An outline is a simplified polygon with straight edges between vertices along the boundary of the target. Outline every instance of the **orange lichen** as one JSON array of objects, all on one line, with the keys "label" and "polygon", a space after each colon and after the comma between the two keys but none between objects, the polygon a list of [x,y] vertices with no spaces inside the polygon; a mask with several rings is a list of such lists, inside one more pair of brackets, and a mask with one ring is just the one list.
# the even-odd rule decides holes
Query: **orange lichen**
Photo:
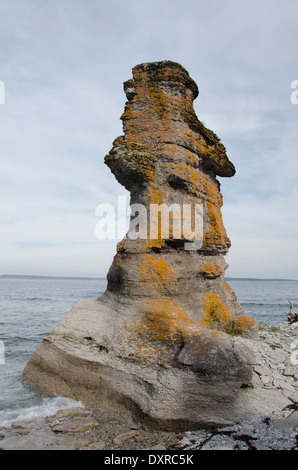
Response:
[{"label": "orange lichen", "polygon": [[199,166],[200,161],[197,154],[192,151],[180,146],[176,143],[164,142],[160,142],[156,149],[156,155],[158,159],[162,161],[165,157],[170,163],[171,159],[174,163],[179,163],[179,159],[183,163],[185,162],[195,168]]},{"label": "orange lichen", "polygon": [[192,194],[221,207],[222,203],[222,197],[219,191],[219,188],[217,180],[213,179],[208,175],[202,171],[198,169],[194,168],[188,164],[182,164],[171,162],[166,162],[163,166],[171,169],[171,177],[173,176],[178,178],[185,183],[186,191],[188,194]]},{"label": "orange lichen", "polygon": [[209,221],[208,221],[204,237],[204,249],[212,249],[218,245],[223,245],[230,246],[230,241],[227,236],[225,228],[223,224],[222,217],[219,208],[212,204],[208,202],[208,217]]},{"label": "orange lichen", "polygon": [[150,239],[145,241],[144,244],[144,250],[147,251],[152,251],[153,248],[160,249],[164,244],[164,240],[160,238],[156,239]]},{"label": "orange lichen", "polygon": [[177,302],[168,297],[161,297],[161,299],[149,301],[147,301],[143,310],[144,314],[143,322],[145,331],[147,329],[147,335],[152,340],[160,341],[166,343],[171,342],[173,337],[175,339],[180,330],[184,330],[185,325],[193,325],[194,323],[188,316],[184,308]]},{"label": "orange lichen", "polygon": [[190,319],[185,310],[180,304],[169,297],[162,296],[158,299],[140,303],[139,309],[142,315],[134,320],[129,326],[135,340],[135,356],[145,359],[156,358],[167,360],[171,360],[179,350],[184,340],[200,333],[201,328]]},{"label": "orange lichen", "polygon": [[249,317],[241,316],[234,318],[215,292],[210,292],[204,295],[204,309],[202,314],[201,325],[205,327],[222,331],[233,336],[236,335],[240,335],[244,336],[256,326],[257,322]]},{"label": "orange lichen", "polygon": [[243,336],[246,336],[246,333],[258,328],[258,323],[253,319],[246,316],[238,316],[236,320],[238,330],[240,331]]},{"label": "orange lichen", "polygon": [[[137,84],[136,91],[133,102],[128,102],[121,118],[124,123],[126,136],[127,140],[135,140],[136,135],[139,142],[145,142],[149,143],[155,141],[157,136],[162,137],[162,133],[166,130],[170,122],[168,118],[168,114],[170,107],[170,100],[162,88],[156,85],[155,81],[150,79],[146,71],[141,71],[134,75],[137,80]],[[161,120],[164,124],[163,129],[160,125]]]},{"label": "orange lichen", "polygon": [[[191,116],[193,121],[197,121],[193,106],[193,99],[197,96],[198,92],[196,85],[185,70],[178,64],[168,63],[160,64],[149,64],[149,66],[136,66],[133,70],[133,74],[134,96],[126,104],[125,110],[121,118],[123,122],[125,134],[128,141],[135,140],[137,135],[137,141],[149,143],[155,146],[157,141],[166,142],[171,142],[177,133],[177,122],[184,127],[183,132],[185,138],[196,152],[195,140],[193,131],[190,127],[184,115]],[[202,125],[201,129],[206,129]],[[192,93],[188,93],[191,89]]]},{"label": "orange lichen", "polygon": [[149,185],[148,190],[148,205],[153,204],[160,204],[163,202],[163,198],[166,194],[167,193],[159,188],[158,187],[155,180]]},{"label": "orange lichen", "polygon": [[215,263],[213,263],[209,262],[211,263],[206,263],[201,266],[200,270],[203,276],[209,279],[212,279],[217,277],[221,275],[223,272],[222,268],[217,264]]},{"label": "orange lichen", "polygon": [[149,254],[143,254],[140,259],[140,281],[145,284],[154,289],[167,289],[173,286],[178,277],[174,269],[165,261],[162,258],[158,259],[154,256]]},{"label": "orange lichen", "polygon": [[226,306],[223,303],[215,292],[211,292],[204,295],[203,299],[204,303],[204,310],[202,316],[201,324],[209,328],[219,329],[220,330],[225,331],[229,328],[230,324],[233,320],[233,318]]},{"label": "orange lichen", "polygon": [[171,205],[165,204],[164,201],[166,194],[166,192],[158,188],[156,184],[153,183],[149,185],[147,194],[148,200],[149,219],[148,228],[148,240],[145,245],[147,250],[149,250],[153,247],[162,247],[165,239],[173,238],[176,233],[181,234],[181,216],[181,210],[177,212],[171,210]]}]

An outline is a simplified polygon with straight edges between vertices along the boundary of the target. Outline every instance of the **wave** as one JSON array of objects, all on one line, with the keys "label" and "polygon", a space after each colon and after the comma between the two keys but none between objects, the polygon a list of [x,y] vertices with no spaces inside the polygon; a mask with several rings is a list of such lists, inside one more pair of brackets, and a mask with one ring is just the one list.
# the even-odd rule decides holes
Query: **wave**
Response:
[{"label": "wave", "polygon": [[261,306],[272,307],[277,308],[275,307],[285,308],[286,305],[288,307],[289,304],[285,303],[278,303],[258,302],[254,302],[248,301],[250,302],[242,301],[238,299],[239,302],[243,307],[244,305],[249,306]]},{"label": "wave", "polygon": [[62,397],[54,397],[48,398],[48,397],[43,399],[42,403],[38,405],[16,409],[9,409],[0,411],[0,419],[1,427],[6,428],[10,427],[14,421],[19,421],[30,420],[42,418],[53,415],[60,409],[78,408],[82,408],[84,407],[81,402],[66,398]]},{"label": "wave", "polygon": [[22,297],[8,296],[7,299],[8,301],[19,302],[26,302],[30,301],[31,302],[41,301],[45,302],[44,301],[52,303],[60,301],[54,298],[40,297]]}]

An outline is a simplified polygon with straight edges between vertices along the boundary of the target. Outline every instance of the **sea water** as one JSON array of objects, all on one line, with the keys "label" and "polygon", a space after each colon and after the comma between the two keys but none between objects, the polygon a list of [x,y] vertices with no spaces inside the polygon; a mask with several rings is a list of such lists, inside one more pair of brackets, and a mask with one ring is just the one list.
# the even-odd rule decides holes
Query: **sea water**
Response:
[{"label": "sea water", "polygon": [[72,306],[79,301],[91,297],[96,298],[104,292],[106,287],[106,279],[86,279],[26,278],[18,277],[6,278],[0,277],[0,340],[4,348],[4,363],[0,364],[0,426],[9,426],[13,421],[23,419],[32,419],[36,417],[54,414],[58,409],[71,407],[82,406],[81,404],[62,397],[50,397],[23,385],[20,381],[21,376],[26,364],[46,334],[50,332],[66,315]]},{"label": "sea water", "polygon": [[[0,343],[4,348],[4,356],[0,362],[0,426],[9,426],[13,421],[23,419],[31,419],[52,414],[62,408],[82,406],[82,404],[62,397],[51,397],[27,387],[19,381],[26,364],[46,334],[50,332],[65,316],[73,305],[79,301],[87,298],[100,296],[106,290],[106,279],[75,279],[4,277],[0,277]],[[239,303],[243,306],[246,315],[251,317],[260,322],[271,324],[278,324],[286,320],[285,312],[289,311],[288,298],[292,301],[298,313],[298,280],[262,280],[240,279],[226,279],[237,295]]]},{"label": "sea water", "polygon": [[244,314],[249,317],[253,318],[261,323],[273,324],[277,325],[285,321],[286,317],[285,313],[289,311],[290,305],[288,299],[292,301],[294,305],[294,309],[298,314],[298,280],[285,280],[245,279],[231,279],[227,278],[227,282],[235,292],[239,302],[244,309]]}]

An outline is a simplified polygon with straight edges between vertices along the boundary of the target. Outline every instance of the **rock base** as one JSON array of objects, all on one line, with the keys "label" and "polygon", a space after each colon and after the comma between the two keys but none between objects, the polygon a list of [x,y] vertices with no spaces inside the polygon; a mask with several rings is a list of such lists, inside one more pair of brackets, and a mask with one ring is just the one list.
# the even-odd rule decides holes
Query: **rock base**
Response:
[{"label": "rock base", "polygon": [[5,450],[30,449],[52,450],[59,449],[114,450],[242,450],[297,450],[298,422],[298,368],[291,361],[292,350],[291,345],[298,337],[298,324],[290,326],[286,323],[275,327],[263,325],[260,334],[260,341],[250,341],[256,356],[256,364],[254,368],[254,389],[247,389],[241,399],[250,401],[255,414],[251,418],[242,420],[238,423],[206,430],[195,427],[185,433],[182,438],[179,434],[146,429],[132,421],[125,420],[102,410],[93,411],[81,409],[58,411],[56,415],[38,420],[14,423],[10,429],[0,429],[0,448]]},{"label": "rock base", "polygon": [[[238,337],[232,338],[222,332],[200,329],[195,325],[190,327],[180,341],[178,333],[184,332],[183,324],[168,333],[164,341],[151,342],[150,349],[145,344],[145,339],[132,340],[130,327],[134,322],[135,317],[129,306],[123,306],[116,322],[117,313],[111,310],[111,301],[103,298],[97,299],[89,299],[74,306],[66,317],[42,342],[27,365],[23,373],[22,382],[49,393],[61,395],[81,401],[87,406],[106,409],[117,413],[123,417],[129,417],[148,426],[169,430],[188,429],[198,426],[214,426],[230,421],[232,415],[237,420],[246,415],[246,409],[242,406],[235,407],[240,389],[250,384],[254,357],[244,339]],[[170,348],[167,347],[170,336]],[[171,339],[171,332],[175,340]]]},{"label": "rock base", "polygon": [[[231,338],[226,334],[204,329],[190,340],[182,342],[170,361],[166,346],[158,344],[144,357],[144,350],[139,351],[139,343],[134,344],[129,336],[131,332],[127,326],[131,320],[131,309],[124,306],[119,314],[119,321],[112,322],[111,304],[102,298],[83,301],[76,305],[65,318],[43,341],[23,371],[22,381],[48,393],[57,394],[81,401],[84,405],[117,413],[120,417],[132,419],[136,423],[150,427],[174,431],[198,428],[213,428],[220,425],[229,425],[247,418],[283,408],[288,402],[288,396],[278,393],[283,381],[282,376],[277,375],[272,378],[263,374],[265,367],[258,351],[259,342],[239,337]],[[262,355],[268,348],[272,358],[271,346],[262,345]],[[287,385],[290,394],[296,390]],[[150,352],[154,359],[149,361]],[[209,353],[204,355],[204,349]]]}]

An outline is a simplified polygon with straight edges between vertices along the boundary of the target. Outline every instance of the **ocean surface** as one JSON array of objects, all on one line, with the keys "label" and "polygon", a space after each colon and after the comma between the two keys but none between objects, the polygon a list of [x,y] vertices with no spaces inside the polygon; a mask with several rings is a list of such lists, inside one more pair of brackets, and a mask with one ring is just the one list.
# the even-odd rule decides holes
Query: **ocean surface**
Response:
[{"label": "ocean surface", "polygon": [[[65,316],[73,305],[84,298],[97,297],[105,291],[106,285],[106,279],[33,278],[15,277],[0,277],[0,426],[9,426],[13,421],[21,419],[30,419],[55,413],[58,409],[76,406],[80,407],[81,403],[60,397],[51,397],[24,386],[19,380],[26,364],[46,334],[52,330]],[[245,310],[245,314],[261,322],[269,324],[278,324],[286,320],[285,314],[289,309],[288,298],[294,303],[294,311],[298,312],[298,280],[273,280],[231,279],[227,278],[228,283],[237,294],[238,300]],[[4,358],[2,353],[4,348]]]}]

